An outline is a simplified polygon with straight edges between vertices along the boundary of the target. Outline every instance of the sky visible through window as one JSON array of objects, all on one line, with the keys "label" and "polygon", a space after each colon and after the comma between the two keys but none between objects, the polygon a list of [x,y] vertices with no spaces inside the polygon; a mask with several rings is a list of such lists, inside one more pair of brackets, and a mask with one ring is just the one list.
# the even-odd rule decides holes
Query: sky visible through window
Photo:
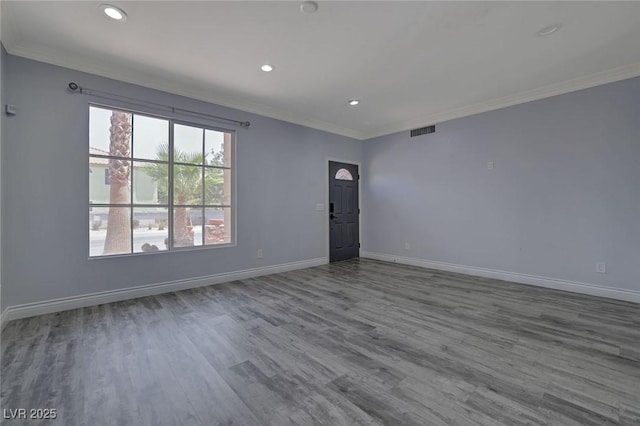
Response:
[{"label": "sky visible through window", "polygon": [[[162,144],[167,144],[169,139],[169,128],[167,120],[135,114],[134,118],[133,157],[152,160],[156,158],[158,147]],[[90,139],[92,147],[108,153],[110,144],[110,119],[112,110],[93,106],[90,110]],[[186,152],[201,152],[201,129],[178,125],[174,128],[176,132],[176,140],[181,140],[184,145],[178,148]],[[224,140],[224,132],[206,130],[206,149],[218,152],[222,151]]]}]

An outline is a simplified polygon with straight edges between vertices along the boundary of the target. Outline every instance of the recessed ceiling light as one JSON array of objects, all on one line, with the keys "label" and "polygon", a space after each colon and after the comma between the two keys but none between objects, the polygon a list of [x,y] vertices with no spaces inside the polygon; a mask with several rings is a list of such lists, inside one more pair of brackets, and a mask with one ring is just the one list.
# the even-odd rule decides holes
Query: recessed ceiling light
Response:
[{"label": "recessed ceiling light", "polygon": [[300,6],[300,9],[302,13],[306,14],[310,14],[315,13],[318,9],[318,5],[316,2],[312,1],[303,1]]},{"label": "recessed ceiling light", "polygon": [[357,106],[360,102],[360,101],[356,99],[353,99],[348,101],[348,105],[353,106]]},{"label": "recessed ceiling light", "polygon": [[112,5],[102,4],[100,7],[106,15],[110,18],[119,22],[123,22],[127,20],[127,16],[125,12],[121,9]]},{"label": "recessed ceiling light", "polygon": [[552,34],[556,32],[561,28],[562,24],[558,23],[556,23],[547,26],[539,30],[537,33],[538,36],[547,36]]},{"label": "recessed ceiling light", "polygon": [[273,71],[274,67],[273,66],[268,64],[265,64],[261,66],[261,70],[265,72],[269,72]]}]

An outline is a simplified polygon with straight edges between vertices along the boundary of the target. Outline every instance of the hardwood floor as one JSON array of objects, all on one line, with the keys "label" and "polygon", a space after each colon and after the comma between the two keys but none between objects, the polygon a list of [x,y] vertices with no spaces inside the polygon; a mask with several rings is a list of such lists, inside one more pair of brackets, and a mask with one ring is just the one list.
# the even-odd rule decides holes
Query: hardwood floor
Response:
[{"label": "hardwood floor", "polygon": [[[640,425],[640,305],[467,276],[368,260],[354,260],[298,271],[14,321],[2,332],[2,409],[56,408],[58,418],[41,424],[82,425],[475,425]],[[24,420],[4,420],[9,424],[29,424]]]}]

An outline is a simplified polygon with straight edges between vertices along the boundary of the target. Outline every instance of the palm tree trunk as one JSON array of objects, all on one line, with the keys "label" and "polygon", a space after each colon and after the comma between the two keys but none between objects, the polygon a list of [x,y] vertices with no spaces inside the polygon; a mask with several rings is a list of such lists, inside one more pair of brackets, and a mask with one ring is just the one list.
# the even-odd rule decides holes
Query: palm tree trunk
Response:
[{"label": "palm tree trunk", "polygon": [[[109,162],[110,192],[110,204],[130,204],[129,187],[130,163],[128,159],[130,150],[131,127],[131,114],[114,110],[111,117],[110,138],[110,146],[109,155],[126,158],[121,159],[111,158]],[[103,254],[131,253],[131,237],[130,208],[124,207],[109,207],[107,230]]]},{"label": "palm tree trunk", "polygon": [[[177,247],[186,247],[194,245],[194,234],[193,230],[189,228],[190,224],[190,220],[188,212],[188,208],[184,207],[175,207],[174,234],[174,245]],[[187,198],[182,194],[178,194],[178,204],[185,204]]]}]

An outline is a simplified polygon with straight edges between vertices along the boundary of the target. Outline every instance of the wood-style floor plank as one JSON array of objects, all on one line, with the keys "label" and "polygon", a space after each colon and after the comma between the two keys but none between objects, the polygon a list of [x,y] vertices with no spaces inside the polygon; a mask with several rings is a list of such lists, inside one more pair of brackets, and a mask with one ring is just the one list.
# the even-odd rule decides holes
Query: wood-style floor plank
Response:
[{"label": "wood-style floor plank", "polygon": [[96,425],[601,425],[640,425],[640,305],[493,280],[369,260],[352,260],[314,268],[13,321],[2,333],[1,387],[2,409],[56,408],[58,418],[44,422],[2,419],[7,424]]}]

